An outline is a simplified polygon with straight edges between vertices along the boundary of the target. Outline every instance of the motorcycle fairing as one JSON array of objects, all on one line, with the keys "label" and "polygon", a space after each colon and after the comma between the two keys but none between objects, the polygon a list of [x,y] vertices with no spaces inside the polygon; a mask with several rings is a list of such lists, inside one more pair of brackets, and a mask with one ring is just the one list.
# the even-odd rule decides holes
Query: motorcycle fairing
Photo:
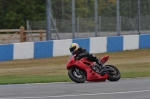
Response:
[{"label": "motorcycle fairing", "polygon": [[83,58],[79,60],[74,60],[74,56],[76,55],[73,55],[69,60],[67,64],[67,69],[72,68],[70,67],[75,66],[82,69],[86,71],[87,77],[87,81],[104,81],[108,78],[108,74],[106,74],[103,76],[102,76],[94,71],[94,70],[91,69],[91,66],[94,66],[95,62],[91,62],[89,61],[85,58]]}]

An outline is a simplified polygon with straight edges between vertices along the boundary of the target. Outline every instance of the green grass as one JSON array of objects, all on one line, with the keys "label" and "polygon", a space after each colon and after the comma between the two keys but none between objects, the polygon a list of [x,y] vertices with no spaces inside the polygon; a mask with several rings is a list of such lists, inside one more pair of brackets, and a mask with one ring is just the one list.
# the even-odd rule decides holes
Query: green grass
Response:
[{"label": "green grass", "polygon": [[[10,61],[0,62],[0,84],[15,84],[34,83],[39,83],[58,82],[66,82],[71,81],[68,76],[67,73],[68,75],[66,68],[66,64],[69,56],[64,56],[60,57],[46,58],[38,59],[34,59],[20,60]],[[105,55],[109,55],[111,57],[110,58],[106,64],[110,64],[115,66],[120,70],[122,79],[123,78],[143,77],[150,77],[150,49],[143,49],[139,50],[135,50],[119,52],[105,53],[100,54],[96,54],[97,57],[101,57]]]},{"label": "green grass", "polygon": [[68,76],[64,75],[58,76],[20,76],[13,75],[9,76],[4,76],[0,77],[0,84],[19,84],[34,83],[42,83],[57,82],[66,82],[71,81]]},{"label": "green grass", "polygon": [[[19,84],[34,83],[42,83],[57,82],[69,82],[71,81],[69,77],[66,75],[49,76],[20,76],[13,75],[9,76],[1,76],[0,79],[0,84]],[[121,78],[128,78],[143,77],[150,77],[150,73],[149,71],[145,72],[140,72],[132,71],[134,72],[129,71],[131,72],[121,72]]]},{"label": "green grass", "polygon": [[142,77],[150,77],[150,71],[144,72],[137,71],[139,72],[135,71],[131,71],[133,72],[121,72],[121,74],[122,76],[120,77],[125,78],[129,78]]}]

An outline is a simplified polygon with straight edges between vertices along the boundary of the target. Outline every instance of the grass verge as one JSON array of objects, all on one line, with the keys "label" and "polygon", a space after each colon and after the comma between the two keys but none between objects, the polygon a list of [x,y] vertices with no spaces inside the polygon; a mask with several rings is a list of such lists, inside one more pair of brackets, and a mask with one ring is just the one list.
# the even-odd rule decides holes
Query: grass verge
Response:
[{"label": "grass verge", "polygon": [[71,81],[67,75],[53,76],[20,76],[12,75],[10,76],[1,76],[0,79],[0,84],[19,84],[34,83],[42,83],[57,82],[66,82]]}]

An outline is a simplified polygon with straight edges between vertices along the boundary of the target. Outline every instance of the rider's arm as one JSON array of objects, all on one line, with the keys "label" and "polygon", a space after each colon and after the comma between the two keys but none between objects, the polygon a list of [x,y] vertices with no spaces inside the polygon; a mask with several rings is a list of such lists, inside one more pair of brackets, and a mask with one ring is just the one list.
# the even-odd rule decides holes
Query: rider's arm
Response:
[{"label": "rider's arm", "polygon": [[78,51],[77,57],[79,57],[79,59],[83,58],[84,57],[88,57],[89,56],[89,52],[85,49],[83,48],[79,48],[79,53]]}]

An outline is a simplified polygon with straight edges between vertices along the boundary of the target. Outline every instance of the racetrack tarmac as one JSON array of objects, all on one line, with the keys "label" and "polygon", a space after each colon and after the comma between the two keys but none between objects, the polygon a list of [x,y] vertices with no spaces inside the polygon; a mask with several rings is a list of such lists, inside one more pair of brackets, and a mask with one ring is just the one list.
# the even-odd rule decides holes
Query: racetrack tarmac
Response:
[{"label": "racetrack tarmac", "polygon": [[150,77],[146,77],[144,78],[139,78],[125,79],[121,79],[117,82],[112,82],[108,81],[104,82],[86,82],[81,84],[73,83],[75,82],[60,83],[56,83],[36,84],[20,84],[4,85],[0,85],[0,99],[150,99]]}]

